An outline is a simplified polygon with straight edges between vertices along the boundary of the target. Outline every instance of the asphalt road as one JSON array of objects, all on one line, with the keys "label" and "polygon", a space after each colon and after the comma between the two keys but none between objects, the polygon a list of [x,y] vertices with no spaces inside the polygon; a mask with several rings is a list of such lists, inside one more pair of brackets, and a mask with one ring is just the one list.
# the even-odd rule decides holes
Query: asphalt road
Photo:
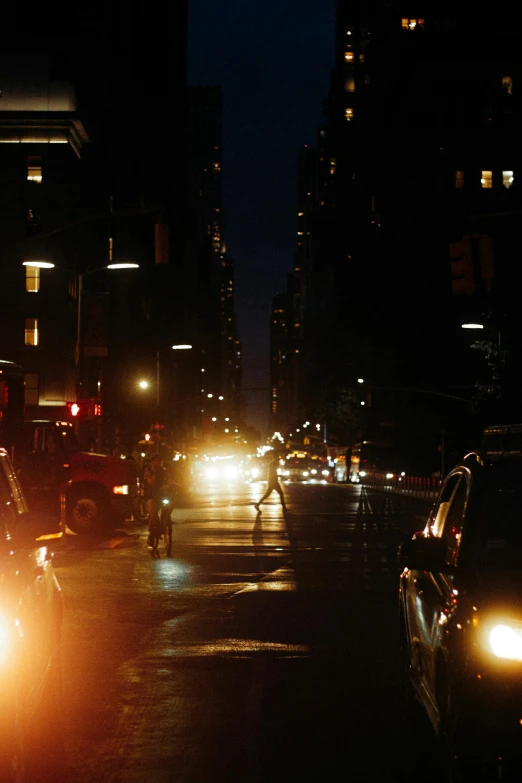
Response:
[{"label": "asphalt road", "polygon": [[187,507],[174,510],[173,556],[152,557],[146,543],[146,524],[133,522],[103,538],[87,539],[69,535],[55,558],[56,574],[63,590],[65,619],[63,638],[66,783],[123,781],[131,783],[259,783],[263,781],[399,781],[411,777],[401,722],[401,677],[398,639],[396,550],[400,540],[422,526],[406,501],[356,486],[286,484],[288,510],[284,518],[275,492],[258,515],[253,506],[266,485],[254,483],[200,488]]}]

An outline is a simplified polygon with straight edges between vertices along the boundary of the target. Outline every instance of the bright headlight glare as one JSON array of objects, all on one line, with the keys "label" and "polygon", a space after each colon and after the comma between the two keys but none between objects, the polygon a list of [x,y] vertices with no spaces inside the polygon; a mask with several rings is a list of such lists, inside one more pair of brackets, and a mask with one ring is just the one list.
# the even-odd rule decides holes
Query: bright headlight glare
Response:
[{"label": "bright headlight glare", "polygon": [[327,470],[323,470],[322,473],[323,476],[327,476],[329,475],[329,471]]},{"label": "bright headlight glare", "polygon": [[308,471],[303,471],[302,473],[303,477],[308,477],[309,474]]},{"label": "bright headlight glare", "polygon": [[366,472],[364,471],[359,471],[359,474],[361,477],[365,477],[366,476]]},{"label": "bright headlight glare", "polygon": [[253,468],[255,469],[252,469],[251,474],[253,478],[257,478],[259,475],[259,471],[257,468]]},{"label": "bright headlight glare", "polygon": [[10,643],[10,639],[8,626],[6,618],[0,614],[0,663],[4,660],[9,650]]},{"label": "bright headlight glare", "polygon": [[505,624],[501,623],[495,625],[489,630],[488,637],[489,646],[494,655],[500,658],[522,661],[522,623],[515,623]]},{"label": "bright headlight glare", "polygon": [[225,468],[225,476],[228,478],[233,478],[237,475],[237,471],[235,467],[230,467]]},{"label": "bright headlight glare", "polygon": [[217,476],[217,471],[214,467],[210,467],[206,469],[205,474],[206,478],[211,479],[215,479]]},{"label": "bright headlight glare", "polygon": [[315,469],[311,469],[311,471],[310,471],[312,475],[313,475],[317,474],[317,470]]}]

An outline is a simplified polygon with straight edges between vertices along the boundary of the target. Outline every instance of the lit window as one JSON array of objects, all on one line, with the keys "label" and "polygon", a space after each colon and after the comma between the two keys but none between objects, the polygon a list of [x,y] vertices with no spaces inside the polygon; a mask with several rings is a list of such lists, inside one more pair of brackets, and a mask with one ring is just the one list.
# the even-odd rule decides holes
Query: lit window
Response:
[{"label": "lit window", "polygon": [[24,403],[27,405],[38,405],[39,401],[39,377],[37,373],[24,373]]},{"label": "lit window", "polygon": [[39,183],[43,182],[42,181],[42,177],[41,156],[28,156],[27,176],[27,180]]},{"label": "lit window", "polygon": [[25,318],[25,346],[37,346],[39,343],[39,335],[38,318]]},{"label": "lit window", "polygon": [[353,118],[353,109],[351,108],[346,108],[345,111],[345,118],[347,121],[351,121]]},{"label": "lit window", "polygon": [[464,171],[462,170],[457,170],[455,174],[455,187],[458,188],[463,188],[464,186]]},{"label": "lit window", "polygon": [[493,188],[493,172],[488,170],[483,170],[481,173],[481,184],[482,188]]},{"label": "lit window", "polygon": [[410,30],[420,29],[424,29],[424,19],[417,19],[401,18],[401,25],[402,29]]},{"label": "lit window", "polygon": [[364,63],[365,57],[363,53],[362,53],[357,57],[359,57],[359,61],[362,63]]},{"label": "lit window", "polygon": [[503,171],[502,172],[502,182],[504,187],[509,188],[512,186],[514,180],[513,171],[505,170]]},{"label": "lit window", "polygon": [[40,289],[40,267],[25,266],[26,274],[26,292],[38,292]]},{"label": "lit window", "polygon": [[345,51],[344,56],[345,63],[346,62],[353,62],[354,60],[354,53],[351,51]]},{"label": "lit window", "polygon": [[346,92],[350,92],[350,93],[355,91],[355,79],[352,77],[345,79],[344,87]]},{"label": "lit window", "polygon": [[504,90],[508,95],[512,95],[512,89],[513,85],[512,82],[512,78],[509,76],[505,76],[503,77],[502,78],[502,86]]}]

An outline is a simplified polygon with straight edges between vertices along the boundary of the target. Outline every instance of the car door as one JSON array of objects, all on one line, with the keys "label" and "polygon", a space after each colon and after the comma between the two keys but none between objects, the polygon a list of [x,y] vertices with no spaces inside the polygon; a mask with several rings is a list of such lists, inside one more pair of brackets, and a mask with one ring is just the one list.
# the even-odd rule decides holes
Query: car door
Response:
[{"label": "car door", "polygon": [[[429,712],[435,711],[435,669],[437,655],[445,625],[452,608],[452,575],[412,570],[408,576],[407,597],[407,617],[411,656],[411,662],[418,679],[418,683]],[[442,487],[441,492],[428,521],[429,534],[446,538],[448,545],[448,563],[454,564],[460,540],[460,535],[468,490],[468,479],[463,470],[457,470],[449,474]]]},{"label": "car door", "polygon": [[[436,669],[438,656],[443,647],[446,627],[451,621],[452,614],[456,606],[456,598],[454,594],[454,574],[430,572],[424,574],[420,585],[418,611],[423,630],[422,641],[420,646],[422,683],[430,701],[436,704]],[[432,531],[435,536],[445,539],[447,547],[446,563],[451,566],[457,565],[463,523],[470,487],[470,476],[467,470],[456,472],[452,475],[433,521]]]},{"label": "car door", "polygon": [[0,534],[2,538],[0,612],[4,616],[6,642],[8,642],[9,656],[4,663],[12,673],[13,683],[22,697],[25,709],[29,713],[34,712],[38,705],[57,640],[58,607],[57,598],[58,589],[49,557],[47,547],[34,544],[23,534],[24,512],[28,511],[20,488],[9,462],[4,456],[0,456]]}]

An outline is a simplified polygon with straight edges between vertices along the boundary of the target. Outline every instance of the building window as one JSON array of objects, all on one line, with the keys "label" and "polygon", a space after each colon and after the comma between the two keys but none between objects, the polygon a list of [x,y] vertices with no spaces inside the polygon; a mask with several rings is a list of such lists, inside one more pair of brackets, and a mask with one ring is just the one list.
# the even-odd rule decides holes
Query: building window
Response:
[{"label": "building window", "polygon": [[489,170],[482,170],[481,175],[481,187],[484,188],[489,188],[489,189],[493,187],[493,172]]},{"label": "building window", "polygon": [[402,29],[410,30],[424,29],[424,25],[425,19],[419,19],[401,18],[401,25]]},{"label": "building window", "polygon": [[360,62],[363,63],[364,63],[365,59],[365,57],[364,53],[360,53],[358,57]]},{"label": "building window", "polygon": [[502,173],[502,178],[503,186],[507,188],[510,188],[513,184],[514,178],[513,171],[507,170],[503,170]]},{"label": "building window", "polygon": [[39,401],[39,377],[37,373],[24,373],[24,403],[27,405],[38,405]]},{"label": "building window", "polygon": [[42,183],[42,177],[41,156],[28,156],[27,176],[27,180],[32,181],[38,183]]},{"label": "building window", "polygon": [[344,56],[345,63],[346,62],[353,62],[354,60],[354,55],[353,51],[345,51]]},{"label": "building window", "polygon": [[352,77],[350,77],[345,80],[344,87],[345,91],[351,93],[355,91],[355,79]]},{"label": "building window", "polygon": [[504,76],[503,78],[502,76],[502,85],[503,89],[508,95],[512,95],[512,88],[513,86],[512,81],[512,77],[508,76]]},{"label": "building window", "polygon": [[26,292],[38,292],[40,289],[40,267],[25,266],[26,274]]},{"label": "building window", "polygon": [[25,346],[35,346],[39,345],[39,333],[38,318],[25,318]]},{"label": "building window", "polygon": [[455,187],[460,189],[464,187],[464,171],[462,170],[457,170],[455,173]]},{"label": "building window", "polygon": [[345,118],[347,121],[351,121],[353,118],[353,109],[351,108],[346,108],[345,111]]}]

